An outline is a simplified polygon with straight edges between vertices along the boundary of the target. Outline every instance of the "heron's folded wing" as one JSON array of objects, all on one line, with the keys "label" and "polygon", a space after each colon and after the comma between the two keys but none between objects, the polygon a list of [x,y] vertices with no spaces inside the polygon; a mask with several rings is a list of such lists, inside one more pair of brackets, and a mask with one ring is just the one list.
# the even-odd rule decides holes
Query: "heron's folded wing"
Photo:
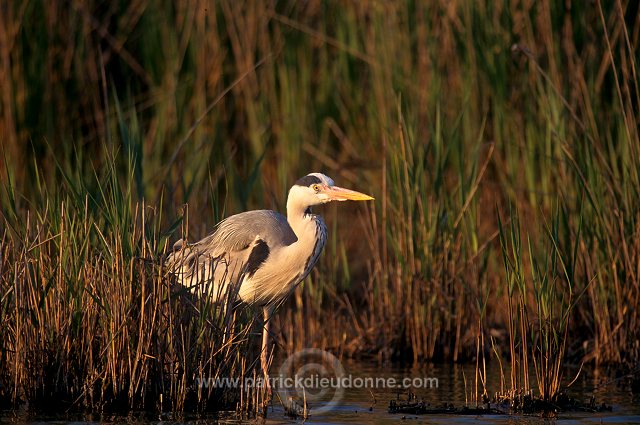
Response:
[{"label": "heron's folded wing", "polygon": [[210,255],[216,257],[222,254],[229,254],[239,251],[243,251],[255,244],[257,240],[262,240],[270,251],[283,246],[287,246],[295,242],[297,238],[284,216],[276,212],[268,210],[255,210],[234,215],[220,222],[212,234],[195,244],[198,250],[206,252]]},{"label": "heron's folded wing", "polygon": [[[209,260],[223,258],[228,262],[237,266],[238,262],[243,265],[251,259],[252,264],[247,264],[248,268],[254,271],[266,260],[270,253],[279,248],[294,243],[298,239],[284,216],[276,212],[268,210],[256,210],[233,215],[219,223],[212,234],[193,244],[186,243],[181,240],[175,243],[173,252],[168,258],[166,264],[175,269],[186,266],[189,270],[193,269],[194,264]],[[259,249],[252,255],[255,248]]]}]

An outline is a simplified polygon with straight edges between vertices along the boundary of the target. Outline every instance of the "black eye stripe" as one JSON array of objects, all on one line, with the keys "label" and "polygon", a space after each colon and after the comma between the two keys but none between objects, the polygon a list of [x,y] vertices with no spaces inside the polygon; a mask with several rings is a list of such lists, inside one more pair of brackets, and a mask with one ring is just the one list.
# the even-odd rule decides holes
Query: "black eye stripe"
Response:
[{"label": "black eye stripe", "polygon": [[312,185],[313,184],[321,184],[322,180],[319,178],[315,176],[309,175],[303,177],[296,181],[295,185],[303,186],[307,187]]}]

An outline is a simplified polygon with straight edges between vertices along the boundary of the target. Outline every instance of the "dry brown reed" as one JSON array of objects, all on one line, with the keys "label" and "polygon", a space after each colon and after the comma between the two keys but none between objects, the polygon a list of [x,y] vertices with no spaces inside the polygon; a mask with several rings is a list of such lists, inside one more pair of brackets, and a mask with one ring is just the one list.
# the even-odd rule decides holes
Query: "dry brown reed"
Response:
[{"label": "dry brown reed", "polygon": [[19,234],[6,230],[3,235],[0,256],[0,292],[2,325],[0,329],[1,381],[0,400],[12,406],[27,403],[31,408],[57,411],[68,410],[117,411],[136,409],[172,411],[215,409],[233,409],[250,414],[263,406],[259,388],[225,388],[212,384],[216,378],[245,378],[253,375],[258,352],[251,334],[256,331],[250,312],[235,308],[233,301],[216,307],[205,297],[197,297],[173,283],[161,265],[158,242],[163,238],[154,229],[156,217],[154,211],[141,204],[136,204],[128,227],[121,229],[106,228],[90,214],[88,197],[83,211],[66,202],[37,216],[27,215]]}]

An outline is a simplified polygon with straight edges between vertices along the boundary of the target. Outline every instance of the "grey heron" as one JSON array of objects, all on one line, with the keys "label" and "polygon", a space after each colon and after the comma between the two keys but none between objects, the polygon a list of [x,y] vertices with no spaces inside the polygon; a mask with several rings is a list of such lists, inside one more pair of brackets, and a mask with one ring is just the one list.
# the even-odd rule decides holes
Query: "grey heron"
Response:
[{"label": "grey heron", "polygon": [[213,233],[192,245],[179,240],[174,246],[174,251],[168,258],[168,267],[182,285],[193,290],[203,285],[214,302],[220,301],[231,292],[244,303],[263,308],[263,320],[261,361],[266,387],[270,390],[268,375],[268,343],[269,321],[274,309],[286,299],[296,287],[310,272],[316,263],[325,244],[327,236],[327,229],[322,217],[311,213],[311,207],[333,201],[362,201],[375,199],[369,195],[336,186],[331,178],[321,173],[311,173],[299,179],[290,189],[287,200],[287,216],[271,210],[258,210],[243,212],[229,217],[217,224]]}]

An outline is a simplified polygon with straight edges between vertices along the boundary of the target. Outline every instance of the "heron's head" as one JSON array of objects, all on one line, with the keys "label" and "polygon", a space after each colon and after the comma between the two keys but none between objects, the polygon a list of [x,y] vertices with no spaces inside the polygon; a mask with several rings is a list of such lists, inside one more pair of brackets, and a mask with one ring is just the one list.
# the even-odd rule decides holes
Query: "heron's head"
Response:
[{"label": "heron's head", "polygon": [[321,173],[311,173],[299,179],[290,190],[289,195],[288,203],[294,203],[304,209],[311,206],[327,203],[333,201],[342,201],[351,200],[356,201],[373,200],[374,198],[366,194],[336,186],[331,178]]}]

